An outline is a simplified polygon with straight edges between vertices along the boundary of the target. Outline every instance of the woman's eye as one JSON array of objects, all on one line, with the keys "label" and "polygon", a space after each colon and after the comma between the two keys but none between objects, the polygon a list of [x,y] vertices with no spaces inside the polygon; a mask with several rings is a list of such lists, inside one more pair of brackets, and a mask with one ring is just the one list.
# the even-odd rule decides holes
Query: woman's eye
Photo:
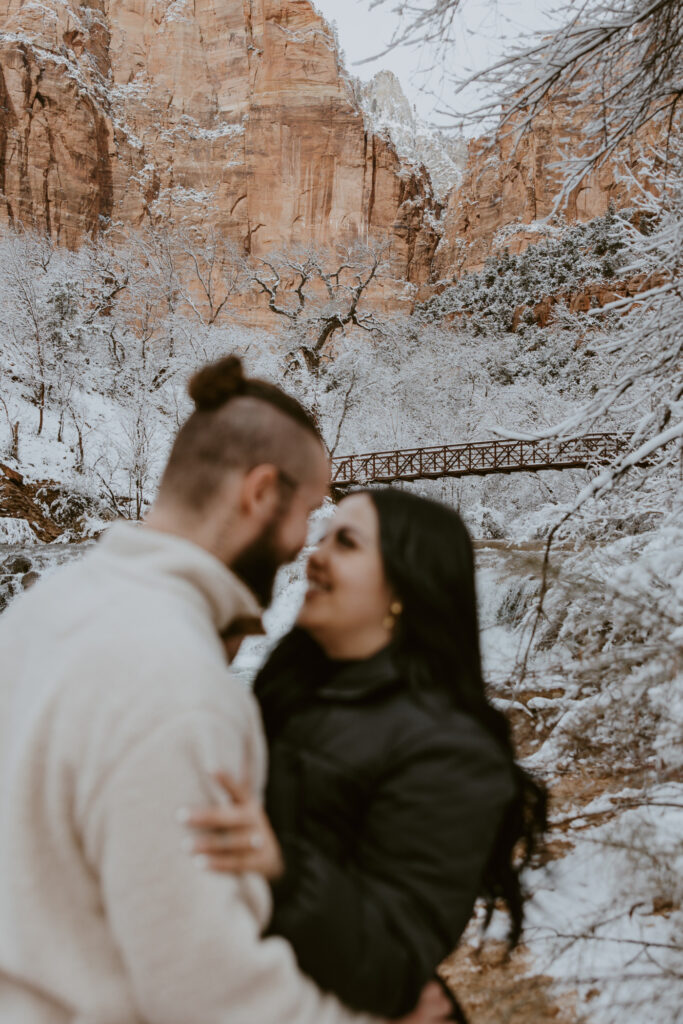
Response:
[{"label": "woman's eye", "polygon": [[355,544],[352,538],[348,534],[344,533],[339,533],[337,536],[337,542],[342,546],[348,548],[354,548]]}]

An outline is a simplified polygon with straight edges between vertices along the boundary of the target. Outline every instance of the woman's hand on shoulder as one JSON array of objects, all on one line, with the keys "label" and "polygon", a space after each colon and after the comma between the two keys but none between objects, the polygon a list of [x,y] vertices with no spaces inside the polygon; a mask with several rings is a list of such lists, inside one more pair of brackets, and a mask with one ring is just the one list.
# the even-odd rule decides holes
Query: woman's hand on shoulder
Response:
[{"label": "woman's hand on shoulder", "polygon": [[422,991],[418,1004],[410,1014],[400,1019],[399,1024],[441,1024],[446,1021],[453,1020],[453,1005],[438,982],[433,981],[428,983]]},{"label": "woman's hand on shoulder", "polygon": [[192,832],[183,847],[196,858],[197,866],[219,873],[259,873],[271,882],[279,879],[285,870],[281,849],[262,804],[253,795],[248,784],[239,783],[224,773],[216,773],[215,778],[231,800],[229,804],[181,812],[182,823]]}]

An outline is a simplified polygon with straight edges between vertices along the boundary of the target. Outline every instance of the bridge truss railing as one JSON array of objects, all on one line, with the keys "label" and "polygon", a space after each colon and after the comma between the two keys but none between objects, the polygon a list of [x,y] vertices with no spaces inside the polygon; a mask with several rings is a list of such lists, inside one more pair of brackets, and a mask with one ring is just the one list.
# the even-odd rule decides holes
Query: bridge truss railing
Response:
[{"label": "bridge truss railing", "polygon": [[510,440],[506,439],[366,453],[336,457],[332,463],[332,486],[337,489],[369,483],[387,483],[434,478],[496,473],[531,472],[547,469],[566,469],[608,465],[629,449],[630,434],[595,433],[573,438],[546,440]]}]

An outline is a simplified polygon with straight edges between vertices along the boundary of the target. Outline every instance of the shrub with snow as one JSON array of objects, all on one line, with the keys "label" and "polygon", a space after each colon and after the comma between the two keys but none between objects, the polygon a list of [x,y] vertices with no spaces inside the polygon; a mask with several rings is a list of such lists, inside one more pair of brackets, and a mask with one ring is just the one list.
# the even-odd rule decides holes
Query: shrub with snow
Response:
[{"label": "shrub with snow", "polygon": [[478,273],[465,273],[457,281],[423,304],[420,311],[427,318],[436,320],[455,314],[467,314],[478,334],[512,331],[516,315],[522,309],[521,327],[533,324],[533,309],[544,297],[573,292],[589,282],[610,282],[624,269],[626,252],[625,235],[628,213],[623,211],[618,214],[611,206],[606,215],[586,223],[549,229],[543,242],[529,245],[522,253],[513,256],[507,248],[488,257],[483,270]]}]

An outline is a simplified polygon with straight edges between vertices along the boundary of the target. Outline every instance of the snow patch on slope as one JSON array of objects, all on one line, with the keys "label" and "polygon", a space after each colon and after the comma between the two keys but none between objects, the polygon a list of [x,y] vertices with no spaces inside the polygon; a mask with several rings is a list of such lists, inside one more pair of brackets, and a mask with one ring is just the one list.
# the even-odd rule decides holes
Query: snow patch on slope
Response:
[{"label": "snow patch on slope", "polygon": [[[570,853],[539,871],[530,880],[534,895],[528,909],[526,937],[540,970],[577,995],[580,1007],[594,1024],[616,1024],[625,1019],[646,1024],[666,1024],[680,1019],[680,936],[683,932],[683,885],[683,822],[680,810],[683,793],[682,784],[670,783],[654,787],[646,797],[636,791],[631,808],[599,827],[584,829],[585,817],[575,819],[569,833],[575,845]],[[582,809],[584,817],[599,813],[590,805]]]}]

